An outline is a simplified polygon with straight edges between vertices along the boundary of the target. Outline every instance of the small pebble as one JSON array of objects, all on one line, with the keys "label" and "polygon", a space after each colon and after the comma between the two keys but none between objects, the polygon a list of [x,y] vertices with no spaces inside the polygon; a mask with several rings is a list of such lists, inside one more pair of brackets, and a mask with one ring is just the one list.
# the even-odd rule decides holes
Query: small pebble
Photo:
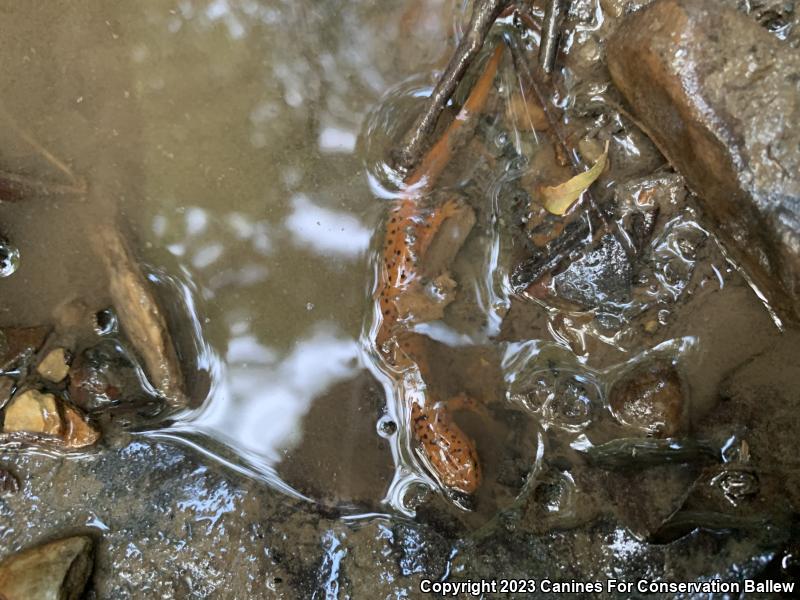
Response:
[{"label": "small pebble", "polygon": [[37,372],[44,378],[54,383],[62,382],[69,372],[69,356],[67,352],[64,348],[55,348],[49,352],[37,366]]},{"label": "small pebble", "polygon": [[647,434],[659,437],[671,437],[686,427],[686,403],[681,379],[672,365],[667,362],[657,362],[638,367],[627,374],[613,386],[610,396],[610,406],[617,420],[624,424],[638,429]]}]

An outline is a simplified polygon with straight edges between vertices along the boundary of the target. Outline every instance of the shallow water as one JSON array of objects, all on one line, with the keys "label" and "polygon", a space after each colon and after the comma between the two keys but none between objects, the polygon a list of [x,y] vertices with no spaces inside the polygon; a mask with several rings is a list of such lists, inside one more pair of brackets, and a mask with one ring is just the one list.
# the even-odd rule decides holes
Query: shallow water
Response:
[{"label": "shallow water", "polygon": [[[376,363],[370,344],[374,259],[391,185],[381,161],[445,62],[464,16],[458,3],[449,1],[288,3],[228,0],[132,3],[64,0],[4,7],[0,35],[6,42],[0,62],[7,126],[0,129],[2,167],[59,178],[59,171],[19,134],[24,131],[88,182],[90,193],[82,199],[34,199],[0,206],[1,231],[20,250],[20,270],[0,282],[0,326],[52,323],[62,304],[77,298],[97,310],[109,304],[99,263],[85,243],[86,232],[117,212],[130,229],[138,252],[171,307],[172,323],[188,364],[193,407],[157,426],[147,424],[148,435],[180,438],[288,493],[343,508],[347,513],[412,512],[435,484],[409,439],[401,399]],[[520,128],[502,131],[502,123],[489,123],[481,131],[492,162],[470,147],[455,170],[442,187],[469,196],[479,223],[453,267],[461,294],[444,321],[424,330],[444,346],[435,352],[440,387],[456,394],[458,383],[493,408],[492,419],[463,415],[464,428],[476,438],[486,467],[486,487],[479,493],[477,518],[463,517],[477,527],[514,502],[543,468],[567,490],[546,506],[567,521],[583,510],[574,501],[572,468],[583,464],[581,448],[615,437],[603,416],[610,384],[629,366],[655,354],[676,359],[692,393],[691,419],[702,420],[716,403],[718,387],[731,370],[778,344],[796,348],[797,332],[780,333],[756,295],[725,258],[690,206],[661,225],[635,298],[608,302],[609,327],[586,317],[586,311],[538,299],[512,303],[509,192],[546,161],[547,139]],[[505,112],[518,83],[507,60],[493,108]],[[602,20],[575,32],[574,45],[602,26]],[[573,89],[563,104],[578,102],[592,89]],[[505,316],[516,310],[515,331],[503,326]],[[656,321],[655,333],[642,334],[641,323]],[[616,181],[600,182],[609,191]]]}]

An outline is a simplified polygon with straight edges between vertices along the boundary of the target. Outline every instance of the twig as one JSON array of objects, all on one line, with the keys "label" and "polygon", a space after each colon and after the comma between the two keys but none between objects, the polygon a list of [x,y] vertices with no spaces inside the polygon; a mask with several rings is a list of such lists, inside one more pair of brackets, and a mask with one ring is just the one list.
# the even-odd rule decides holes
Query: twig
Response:
[{"label": "twig", "polygon": [[[581,170],[582,164],[577,151],[568,142],[568,138],[563,129],[562,115],[558,113],[551,103],[547,101],[546,97],[540,85],[532,74],[522,49],[514,39],[507,39],[510,48],[515,70],[520,80],[520,85],[525,89],[531,90],[535,95],[537,100],[544,112],[554,137],[554,141],[562,150],[564,155],[568,156],[576,173]],[[585,195],[592,210],[590,216],[599,218],[603,225],[607,225],[605,217],[598,207],[590,191],[586,190]]]},{"label": "twig", "polygon": [[424,110],[406,135],[398,150],[394,154],[394,161],[396,168],[407,171],[412,169],[419,161],[425,149],[426,144],[435,129],[438,119],[467,70],[479,53],[484,43],[489,30],[496,19],[512,0],[480,0],[476,4],[464,38],[460,42],[456,51],[427,101]]},{"label": "twig", "polygon": [[563,6],[563,0],[547,0],[538,57],[540,66],[543,71],[548,74],[552,72],[558,47],[559,30]]},{"label": "twig", "polygon": [[6,109],[0,106],[0,113],[10,126],[17,134],[21,138],[40,154],[58,170],[62,172],[74,185],[81,185],[81,183],[75,176],[71,170],[64,162],[60,160],[36,140],[25,130],[17,124],[14,118],[10,115]]},{"label": "twig", "polygon": [[440,138],[421,159],[418,165],[405,181],[407,193],[420,194],[429,189],[449,162],[456,143],[456,136],[465,124],[472,121],[471,117],[481,112],[486,104],[503,52],[503,45],[501,42],[496,48],[457,116],[449,125]]},{"label": "twig", "polygon": [[7,200],[11,201],[21,199],[28,194],[51,195],[80,195],[86,193],[86,185],[78,179],[74,185],[55,183],[15,173],[0,170],[0,200]]}]

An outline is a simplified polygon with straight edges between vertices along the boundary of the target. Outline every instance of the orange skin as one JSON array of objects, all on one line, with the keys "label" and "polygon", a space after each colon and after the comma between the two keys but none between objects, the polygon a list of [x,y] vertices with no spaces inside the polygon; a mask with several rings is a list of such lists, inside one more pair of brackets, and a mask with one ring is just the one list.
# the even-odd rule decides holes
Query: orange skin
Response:
[{"label": "orange skin", "polygon": [[[376,296],[382,319],[375,340],[380,352],[395,369],[402,371],[416,368],[424,383],[428,379],[429,369],[424,337],[410,330],[414,315],[400,313],[407,296],[421,293],[422,268],[427,250],[443,223],[458,210],[458,204],[452,199],[437,207],[426,209],[421,207],[418,200],[430,187],[448,163],[455,145],[455,135],[470,116],[481,111],[489,95],[502,54],[502,46],[498,46],[458,115],[422,160],[419,167],[406,179],[406,195],[393,205],[387,218],[383,256]],[[432,400],[425,389],[411,402],[411,420],[412,428],[437,476],[446,487],[471,495],[480,486],[481,468],[474,442],[452,421],[445,405]],[[463,395],[449,401],[451,407],[455,404],[468,405],[471,401]]]},{"label": "orange skin", "polygon": [[[413,199],[405,199],[393,208],[387,221],[386,240],[378,294],[382,320],[376,339],[377,346],[393,367],[403,371],[416,367],[423,381],[428,379],[429,370],[424,337],[403,327],[411,324],[412,315],[401,315],[398,307],[404,294],[421,293],[411,285],[421,278],[419,266],[431,241],[442,223],[457,206],[451,201],[424,214]],[[437,475],[445,486],[471,495],[478,487],[481,480],[480,464],[474,442],[451,420],[446,406],[432,400],[427,390],[423,390],[411,403],[411,419],[412,429]]]}]

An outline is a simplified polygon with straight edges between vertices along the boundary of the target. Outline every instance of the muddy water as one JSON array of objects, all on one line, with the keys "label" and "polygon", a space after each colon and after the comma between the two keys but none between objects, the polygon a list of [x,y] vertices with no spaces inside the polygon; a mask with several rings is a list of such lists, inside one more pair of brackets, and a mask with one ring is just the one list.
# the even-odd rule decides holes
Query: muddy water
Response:
[{"label": "muddy water", "polygon": [[[414,511],[436,485],[404,427],[404,409],[370,348],[376,239],[393,187],[381,160],[445,61],[464,14],[450,1],[286,3],[248,1],[26,3],[2,8],[0,73],[3,81],[2,167],[60,178],[64,174],[36,150],[45,148],[90,184],[85,198],[34,199],[0,206],[2,233],[20,250],[20,270],[0,282],[0,326],[54,323],[63,304],[78,299],[95,310],[109,304],[99,263],[85,243],[87,228],[102,226],[104,215],[119,214],[167,303],[190,370],[193,407],[156,426],[149,424],[142,435],[180,440],[291,495],[314,499],[352,513]],[[515,257],[510,199],[537,169],[553,169],[546,156],[550,141],[511,120],[483,123],[480,144],[465,151],[442,186],[466,197],[478,215],[478,225],[452,268],[462,293],[443,321],[424,330],[440,343],[434,350],[438,388],[453,396],[462,387],[490,406],[490,416],[462,415],[459,421],[477,441],[486,469],[486,484],[479,494],[475,519],[447,500],[444,507],[477,528],[517,501],[540,472],[554,494],[534,528],[585,522],[593,515],[591,479],[583,481],[581,449],[613,439],[618,432],[602,419],[607,393],[619,374],[651,355],[675,359],[691,393],[691,421],[701,424],[715,408],[721,383],[736,367],[765,355],[761,376],[780,378],[798,338],[792,329],[781,335],[768,310],[725,258],[692,206],[682,206],[657,233],[635,298],[607,304],[608,320],[601,323],[573,305],[513,297],[510,275]],[[601,183],[607,196],[617,183],[653,168],[624,137],[616,140],[620,169]],[[506,116],[517,83],[507,60],[492,109]],[[591,21],[567,41],[577,54],[603,21]],[[581,102],[592,90],[568,89],[565,104]],[[550,388],[564,391],[562,405],[546,399]],[[744,422],[729,433],[736,444]],[[574,487],[588,500],[575,501]]]},{"label": "muddy water", "polygon": [[[76,295],[100,307],[104,301],[100,269],[83,243],[82,226],[92,227],[92,214],[117,208],[136,235],[143,260],[187,290],[200,327],[205,365],[214,371],[212,393],[195,399],[203,408],[185,418],[192,427],[224,440],[266,467],[277,464],[304,440],[304,419],[318,399],[363,371],[359,341],[367,305],[369,242],[384,208],[368,187],[358,140],[365,117],[386,90],[412,76],[425,79],[448,48],[453,7],[442,2],[388,8],[364,2],[346,5],[219,2],[144,3],[131,10],[127,3],[51,3],[35,7],[7,7],[2,33],[9,45],[2,62],[3,77],[15,90],[3,97],[4,108],[18,126],[92,183],[89,199],[2,207],[4,233],[17,244],[23,258],[16,277],[2,280],[3,324],[46,322],[60,303]],[[340,446],[312,452],[301,472],[332,451],[338,456],[375,446],[375,405],[370,413],[355,392],[336,395],[324,412],[342,417],[333,439]],[[3,156],[8,164],[58,176],[11,127],[3,128]],[[386,476],[392,462],[387,455],[370,470]],[[61,33],[45,33],[56,20],[69,24]]]}]

